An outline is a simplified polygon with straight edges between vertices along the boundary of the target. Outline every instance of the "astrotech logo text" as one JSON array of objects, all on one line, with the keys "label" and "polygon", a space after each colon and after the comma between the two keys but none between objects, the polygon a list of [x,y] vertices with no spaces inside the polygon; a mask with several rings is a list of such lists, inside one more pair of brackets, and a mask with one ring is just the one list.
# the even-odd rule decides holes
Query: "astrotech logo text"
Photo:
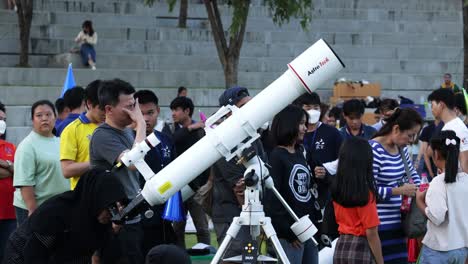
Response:
[{"label": "astrotech logo text", "polygon": [[325,58],[316,65],[316,66],[309,70],[307,75],[310,76],[312,74],[313,74],[322,67],[329,62],[329,58],[327,57]]}]

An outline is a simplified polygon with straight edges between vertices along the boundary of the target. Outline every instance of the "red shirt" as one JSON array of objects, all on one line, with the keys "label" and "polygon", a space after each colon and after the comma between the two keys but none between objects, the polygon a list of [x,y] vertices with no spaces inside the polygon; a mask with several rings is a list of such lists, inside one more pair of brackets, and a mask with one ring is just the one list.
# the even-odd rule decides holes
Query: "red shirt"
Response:
[{"label": "red shirt", "polygon": [[[9,177],[0,179],[0,219],[15,219],[15,212],[13,204],[13,194],[15,190],[13,186],[13,177]],[[14,163],[15,146],[11,143],[7,142],[3,140],[0,140],[0,159],[9,161]]]},{"label": "red shirt", "polygon": [[366,236],[366,230],[370,228],[378,226],[380,223],[378,216],[376,203],[376,199],[372,199],[370,196],[369,201],[365,206],[359,207],[346,208],[335,202],[333,202],[335,213],[336,221],[339,226],[338,230],[340,234],[346,234],[358,236]]}]

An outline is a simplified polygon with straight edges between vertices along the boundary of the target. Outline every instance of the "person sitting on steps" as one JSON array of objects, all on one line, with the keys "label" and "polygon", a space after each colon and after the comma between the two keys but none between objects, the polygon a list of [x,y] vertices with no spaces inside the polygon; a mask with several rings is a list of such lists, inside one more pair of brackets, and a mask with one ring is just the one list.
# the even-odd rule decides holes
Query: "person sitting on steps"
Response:
[{"label": "person sitting on steps", "polygon": [[91,21],[87,20],[82,23],[82,29],[79,33],[75,39],[75,42],[79,43],[80,47],[80,52],[82,59],[83,64],[86,66],[90,66],[92,70],[96,70],[96,53],[94,47],[97,43],[97,34],[94,30]]}]

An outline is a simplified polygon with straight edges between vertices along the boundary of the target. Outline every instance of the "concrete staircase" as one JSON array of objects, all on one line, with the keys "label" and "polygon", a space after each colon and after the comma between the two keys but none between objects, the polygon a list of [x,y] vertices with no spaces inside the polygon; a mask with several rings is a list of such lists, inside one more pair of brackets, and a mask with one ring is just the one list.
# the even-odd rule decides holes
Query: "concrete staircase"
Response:
[{"label": "concrete staircase", "polygon": [[[118,77],[128,81],[138,88],[153,88],[160,98],[164,117],[170,117],[167,107],[176,94],[176,87],[183,85],[189,88],[189,95],[200,109],[210,114],[217,108],[217,99],[224,86],[224,77],[212,38],[204,5],[195,0],[190,1],[188,28],[182,29],[176,28],[177,6],[174,13],[169,13],[165,1],[161,0],[152,7],[144,6],[140,0],[36,0],[30,47],[30,62],[33,68],[21,69],[12,67],[17,63],[19,40],[16,14],[12,11],[0,10],[0,100],[8,105],[8,138],[16,143],[29,131],[30,121],[29,107],[36,99],[45,98],[55,100],[59,93],[65,77],[65,69],[54,59],[57,54],[65,53],[74,45],[73,40],[79,31],[83,20],[92,19],[99,37],[97,49],[97,72],[82,67],[79,63],[74,63],[75,80],[82,86],[97,78],[106,79]],[[463,63],[461,2],[456,0],[314,0],[313,20],[307,32],[302,31],[297,20],[292,19],[290,23],[279,27],[274,25],[268,10],[258,1],[254,1],[250,10],[248,24],[239,67],[239,84],[250,88],[255,93],[270,83],[286,69],[286,64],[319,38],[327,40],[341,57],[347,67],[339,76],[357,80],[364,79],[382,84],[384,96],[395,96],[401,94],[418,102],[432,89],[440,85],[442,73],[452,72],[455,82],[460,83]],[[326,98],[330,96],[333,79],[318,90]],[[227,6],[221,6],[225,26],[230,21],[231,11]]]}]

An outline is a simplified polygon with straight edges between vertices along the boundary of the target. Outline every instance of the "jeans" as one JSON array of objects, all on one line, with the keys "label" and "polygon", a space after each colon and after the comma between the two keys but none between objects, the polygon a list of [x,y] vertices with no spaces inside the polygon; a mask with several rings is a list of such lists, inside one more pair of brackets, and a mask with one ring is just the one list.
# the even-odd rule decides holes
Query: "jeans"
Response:
[{"label": "jeans", "polygon": [[15,206],[15,210],[16,216],[17,226],[19,226],[26,220],[27,220],[29,212],[28,210],[21,208]]},{"label": "jeans", "polygon": [[440,251],[434,250],[424,245],[420,253],[421,255],[419,261],[420,264],[465,264],[465,260],[467,259],[468,255],[468,248],[463,248],[447,251]]},{"label": "jeans", "polygon": [[[205,213],[201,205],[196,202],[192,197],[187,200],[184,204],[184,210],[189,211],[196,229],[197,242],[206,244],[210,246],[210,233],[208,227],[208,221]],[[185,241],[185,230],[186,222],[184,221],[182,222],[174,222],[173,226],[176,234],[177,240],[177,245],[185,249],[186,248]]]},{"label": "jeans", "polygon": [[16,228],[17,223],[15,219],[1,219],[0,222],[0,263],[2,263],[3,255],[5,248],[7,242],[10,235]]},{"label": "jeans", "polygon": [[88,61],[90,56],[93,62],[96,62],[96,53],[94,48],[93,45],[86,43],[84,44],[82,44],[80,48],[80,52],[82,59],[83,64],[86,66],[90,65],[89,64]]},{"label": "jeans", "polygon": [[284,239],[279,239],[282,246],[291,264],[319,264],[318,255],[318,249],[310,239],[305,243],[301,245],[300,249],[293,247],[291,243]]}]

